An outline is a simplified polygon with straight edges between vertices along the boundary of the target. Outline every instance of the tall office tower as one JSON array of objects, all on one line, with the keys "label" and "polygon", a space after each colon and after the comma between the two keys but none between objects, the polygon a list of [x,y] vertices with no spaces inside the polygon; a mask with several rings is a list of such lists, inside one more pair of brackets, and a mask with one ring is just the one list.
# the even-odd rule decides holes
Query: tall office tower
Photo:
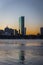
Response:
[{"label": "tall office tower", "polygon": [[24,29],[24,35],[26,35],[26,26]]},{"label": "tall office tower", "polygon": [[41,35],[43,35],[43,27],[40,28]]},{"label": "tall office tower", "polygon": [[22,35],[24,35],[24,16],[21,16],[19,19],[19,33]]}]

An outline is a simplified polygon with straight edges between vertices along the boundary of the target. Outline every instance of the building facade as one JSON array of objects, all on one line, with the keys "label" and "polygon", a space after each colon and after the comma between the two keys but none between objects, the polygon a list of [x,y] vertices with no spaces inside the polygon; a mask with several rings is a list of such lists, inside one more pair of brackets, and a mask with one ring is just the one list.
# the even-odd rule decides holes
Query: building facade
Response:
[{"label": "building facade", "polygon": [[24,29],[24,35],[26,35],[26,26]]},{"label": "building facade", "polygon": [[24,35],[24,16],[21,16],[19,19],[19,34]]},{"label": "building facade", "polygon": [[13,35],[18,36],[18,32],[15,28],[14,33],[15,34]]},{"label": "building facade", "polygon": [[43,35],[43,27],[41,27],[40,30],[40,34]]},{"label": "building facade", "polygon": [[6,27],[4,30],[4,35],[10,35],[10,36],[14,35],[14,30],[10,28]]}]

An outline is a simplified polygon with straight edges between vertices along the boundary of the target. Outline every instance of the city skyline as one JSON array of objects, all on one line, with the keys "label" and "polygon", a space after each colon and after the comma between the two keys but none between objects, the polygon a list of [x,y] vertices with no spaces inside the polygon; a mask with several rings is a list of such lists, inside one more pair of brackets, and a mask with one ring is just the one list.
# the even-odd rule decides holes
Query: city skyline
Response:
[{"label": "city skyline", "polygon": [[23,1],[19,0],[0,0],[0,29],[3,29],[7,26],[11,28],[19,30],[19,17],[21,16],[25,16],[25,25],[27,32],[26,30],[27,34],[36,34],[40,32],[40,27],[43,27],[43,0],[34,0],[36,1],[32,0],[21,0]]}]

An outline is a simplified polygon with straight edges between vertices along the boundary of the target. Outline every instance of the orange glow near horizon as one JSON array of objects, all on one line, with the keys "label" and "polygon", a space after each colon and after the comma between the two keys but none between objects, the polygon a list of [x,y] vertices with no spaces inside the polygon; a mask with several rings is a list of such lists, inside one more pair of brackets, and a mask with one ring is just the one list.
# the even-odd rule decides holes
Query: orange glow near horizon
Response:
[{"label": "orange glow near horizon", "polygon": [[26,34],[32,35],[36,35],[41,32],[40,31],[37,27],[36,29],[33,30],[33,29],[30,30],[29,28],[26,32]]}]

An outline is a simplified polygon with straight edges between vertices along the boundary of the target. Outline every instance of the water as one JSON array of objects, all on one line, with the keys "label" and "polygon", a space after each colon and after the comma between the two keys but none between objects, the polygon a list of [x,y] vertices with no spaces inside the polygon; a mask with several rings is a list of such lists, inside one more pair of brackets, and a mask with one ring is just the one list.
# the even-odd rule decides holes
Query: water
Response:
[{"label": "water", "polygon": [[[43,40],[0,40],[0,65],[43,65]],[[21,51],[25,52],[24,53],[24,58],[25,56],[24,63],[24,64],[21,63],[20,54],[21,53],[22,55]]]}]

